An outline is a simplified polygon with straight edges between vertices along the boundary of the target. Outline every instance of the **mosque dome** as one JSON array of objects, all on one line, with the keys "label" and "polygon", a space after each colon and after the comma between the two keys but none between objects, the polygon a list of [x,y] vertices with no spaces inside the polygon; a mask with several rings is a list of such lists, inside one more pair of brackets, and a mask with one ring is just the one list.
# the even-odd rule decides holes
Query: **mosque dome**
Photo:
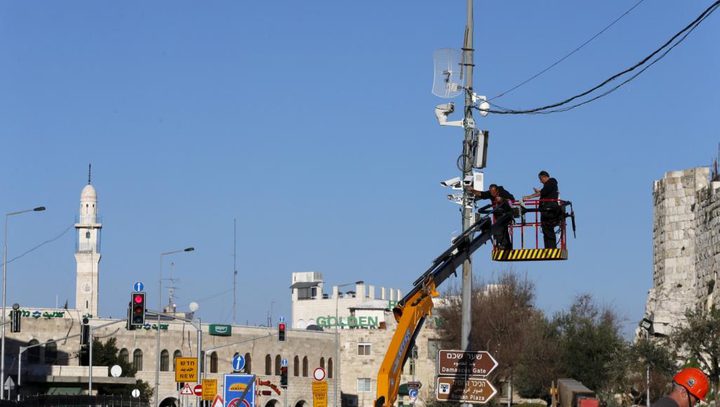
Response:
[{"label": "mosque dome", "polygon": [[81,201],[85,202],[88,201],[93,202],[97,202],[97,195],[94,187],[90,184],[88,184],[82,189],[81,196]]}]

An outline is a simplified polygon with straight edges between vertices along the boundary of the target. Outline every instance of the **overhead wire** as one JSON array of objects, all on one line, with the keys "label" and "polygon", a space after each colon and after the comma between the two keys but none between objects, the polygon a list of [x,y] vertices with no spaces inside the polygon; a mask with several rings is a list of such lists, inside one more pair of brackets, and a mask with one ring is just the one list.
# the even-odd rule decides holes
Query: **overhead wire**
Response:
[{"label": "overhead wire", "polygon": [[597,38],[631,12],[642,3],[644,2],[644,0],[640,0],[597,33],[581,44],[564,56],[537,73],[512,87],[487,100],[490,101],[500,98],[510,93],[531,81],[535,79],[556,66],[583,48]]},{"label": "overhead wire", "polygon": [[[490,109],[481,109],[485,112],[497,114],[542,114],[560,112],[570,110],[596,100],[613,92],[622,86],[634,79],[650,67],[663,58],[674,48],[685,40],[690,33],[696,28],[720,6],[720,0],[716,0],[695,19],[653,52],[634,65],[620,72],[613,75],[597,85],[581,93],[559,102],[531,109],[515,110],[501,107],[492,103],[490,104],[502,110]],[[637,73],[610,90],[588,100],[569,107],[564,109],[553,109],[567,104],[577,99],[587,95],[605,86],[609,83],[622,76],[633,71],[646,63],[660,53],[662,53]],[[677,42],[674,41],[679,38]],[[476,107],[473,108],[480,110]]]}]

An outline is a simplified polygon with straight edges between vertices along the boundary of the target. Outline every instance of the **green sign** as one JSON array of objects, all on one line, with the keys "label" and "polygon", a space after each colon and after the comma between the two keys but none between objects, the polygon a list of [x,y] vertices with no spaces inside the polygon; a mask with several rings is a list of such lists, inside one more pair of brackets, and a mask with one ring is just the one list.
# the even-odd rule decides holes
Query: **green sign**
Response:
[{"label": "green sign", "polygon": [[210,324],[209,327],[209,334],[215,336],[231,336],[232,332],[232,326],[230,325],[214,324]]},{"label": "green sign", "polygon": [[324,327],[332,327],[336,326],[340,327],[361,328],[379,328],[378,317],[364,317],[366,316],[359,317],[351,316],[347,317],[319,316],[316,319],[317,325]]}]

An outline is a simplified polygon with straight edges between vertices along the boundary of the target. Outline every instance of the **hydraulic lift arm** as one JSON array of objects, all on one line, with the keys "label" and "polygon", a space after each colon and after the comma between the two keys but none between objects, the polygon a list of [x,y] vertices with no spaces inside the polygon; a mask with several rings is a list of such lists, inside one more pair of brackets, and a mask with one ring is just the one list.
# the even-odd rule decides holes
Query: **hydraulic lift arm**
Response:
[{"label": "hydraulic lift arm", "polygon": [[446,280],[476,250],[490,239],[494,231],[506,226],[511,214],[506,214],[497,217],[495,223],[491,222],[490,216],[485,216],[479,220],[455,239],[451,247],[434,260],[430,268],[419,278],[415,281],[411,290],[392,310],[397,323],[397,327],[391,341],[378,373],[375,407],[389,407],[393,405],[397,397],[399,388],[402,369],[412,348],[426,317],[430,315],[433,307],[432,298],[439,295],[436,288]]}]

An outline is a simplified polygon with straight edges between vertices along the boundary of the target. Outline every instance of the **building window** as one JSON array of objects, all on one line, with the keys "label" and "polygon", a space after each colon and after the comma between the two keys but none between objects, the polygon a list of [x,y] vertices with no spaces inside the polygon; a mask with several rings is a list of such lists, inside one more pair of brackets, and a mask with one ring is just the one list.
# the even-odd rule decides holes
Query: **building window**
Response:
[{"label": "building window", "polygon": [[162,350],[160,360],[160,370],[163,371],[169,371],[169,354],[168,350]]},{"label": "building window", "polygon": [[293,369],[293,373],[295,377],[299,376],[300,363],[299,358],[297,355],[294,358]]},{"label": "building window", "polygon": [[324,357],[321,357],[320,360],[320,368],[325,369],[325,361]]},{"label": "building window", "polygon": [[416,374],[416,359],[412,358],[409,361],[408,366],[409,364],[409,373],[407,374],[415,376],[414,375]]},{"label": "building window", "polygon": [[45,363],[48,364],[53,364],[57,359],[57,346],[56,342],[53,341],[49,342],[45,345]]},{"label": "building window", "polygon": [[332,358],[329,358],[328,361],[328,369],[327,367],[328,378],[333,378],[333,369],[334,367]]},{"label": "building window", "polygon": [[358,393],[363,392],[371,392],[371,379],[369,378],[358,378],[357,381],[357,391]]},{"label": "building window", "polygon": [[133,354],[133,368],[138,372],[143,370],[143,354],[142,350],[138,349],[136,349]]},{"label": "building window", "polygon": [[122,348],[119,352],[119,357],[120,361],[127,363],[129,363],[129,353],[127,349],[126,348]]},{"label": "building window", "polygon": [[358,346],[358,355],[366,356],[371,354],[371,344],[369,343],[359,343]]},{"label": "building window", "polygon": [[216,352],[212,352],[210,356],[210,373],[217,373],[218,371],[218,356]]},{"label": "building window", "polygon": [[272,359],[270,355],[268,354],[267,353],[265,360],[265,375],[272,375]]},{"label": "building window", "polygon": [[175,371],[176,359],[180,357],[182,357],[182,353],[180,350],[176,350],[173,355],[173,363],[172,370]]},{"label": "building window", "polygon": [[275,360],[275,375],[278,376],[280,375],[281,361],[281,357],[280,355],[276,355]]},{"label": "building window", "polygon": [[428,358],[432,360],[436,360],[438,356],[438,352],[440,348],[440,344],[439,340],[429,339],[428,342]]},{"label": "building window", "polygon": [[303,359],[302,368],[302,373],[303,377],[308,377],[308,359],[306,355]]},{"label": "building window", "polygon": [[[39,363],[40,361],[40,348],[39,346],[35,346],[35,347],[28,349],[28,363]],[[28,344],[28,346],[38,345],[40,341],[33,339]]]},{"label": "building window", "polygon": [[299,288],[297,289],[298,299],[301,300],[312,299],[316,297],[317,295],[317,287],[305,287],[303,288]]},{"label": "building window", "polygon": [[252,362],[250,353],[246,353],[245,356],[245,372],[249,374],[252,372]]}]

